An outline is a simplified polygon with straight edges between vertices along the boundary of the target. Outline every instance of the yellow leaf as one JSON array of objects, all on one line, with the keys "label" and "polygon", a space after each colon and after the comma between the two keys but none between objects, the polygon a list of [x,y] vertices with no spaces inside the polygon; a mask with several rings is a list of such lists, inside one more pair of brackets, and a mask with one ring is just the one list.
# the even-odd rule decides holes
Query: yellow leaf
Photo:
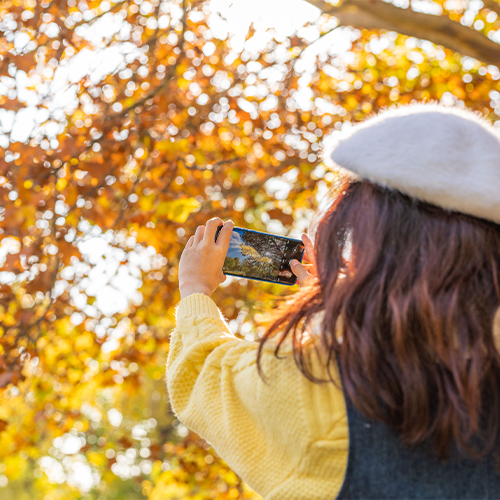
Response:
[{"label": "yellow leaf", "polygon": [[104,465],[107,461],[103,455],[92,450],[87,452],[86,456],[89,462],[96,466],[100,466]]},{"label": "yellow leaf", "polygon": [[94,338],[91,334],[87,332],[79,335],[75,342],[75,348],[78,350],[87,350],[91,348],[93,346],[94,342]]},{"label": "yellow leaf", "polygon": [[81,380],[82,372],[76,369],[69,369],[67,373],[68,380],[72,383],[75,383]]},{"label": "yellow leaf", "polygon": [[171,142],[166,140],[162,140],[164,141],[160,141],[156,142],[155,147],[157,150],[162,151],[166,151],[170,149],[171,149]]},{"label": "yellow leaf", "polygon": [[154,205],[155,197],[154,195],[150,195],[148,196],[141,196],[139,199],[139,205],[142,211],[146,212],[152,209],[153,205]]},{"label": "yellow leaf", "polygon": [[157,214],[175,222],[182,223],[186,221],[190,214],[198,209],[200,205],[194,198],[185,198],[167,202],[160,203],[157,210]]}]

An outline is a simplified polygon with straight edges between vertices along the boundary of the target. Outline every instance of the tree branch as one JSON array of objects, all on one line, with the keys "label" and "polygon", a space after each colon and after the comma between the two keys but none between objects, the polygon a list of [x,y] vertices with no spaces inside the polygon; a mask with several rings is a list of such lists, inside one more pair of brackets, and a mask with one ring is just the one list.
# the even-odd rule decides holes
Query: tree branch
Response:
[{"label": "tree branch", "polygon": [[500,16],[500,4],[499,4],[494,0],[482,0],[485,8],[486,8],[494,12],[498,15]]},{"label": "tree branch", "polygon": [[117,114],[108,116],[111,118],[115,118],[124,116],[132,109],[143,106],[147,101],[167,88],[175,75],[179,62],[183,53],[183,48],[187,23],[187,4],[186,0],[183,0],[182,6],[183,10],[182,25],[182,29],[177,46],[181,51],[175,63],[170,68],[165,80],[162,84],[155,88],[147,95],[142,98],[137,102],[126,108]]},{"label": "tree branch", "polygon": [[[489,64],[500,66],[500,45],[485,36],[479,32],[462,25],[446,16],[438,16],[420,13],[409,9],[403,9],[379,0],[345,0],[340,6],[334,6],[323,0],[304,0],[323,11],[339,19],[340,24],[373,30],[383,29],[426,40]],[[486,6],[496,12],[500,12],[500,5],[491,0],[484,2]]]},{"label": "tree branch", "polygon": [[99,14],[89,20],[84,19],[76,24],[69,29],[73,31],[80,26],[86,24],[91,25],[100,18],[107,14],[108,13],[113,12],[117,10],[123,6],[123,4],[128,0],[121,0],[109,8],[107,11],[103,11]]}]

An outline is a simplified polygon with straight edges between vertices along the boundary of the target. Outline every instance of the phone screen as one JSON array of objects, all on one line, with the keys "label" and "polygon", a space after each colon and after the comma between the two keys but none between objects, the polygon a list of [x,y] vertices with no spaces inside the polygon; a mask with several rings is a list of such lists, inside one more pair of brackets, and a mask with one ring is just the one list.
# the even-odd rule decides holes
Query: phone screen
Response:
[{"label": "phone screen", "polygon": [[299,240],[279,236],[235,227],[232,232],[229,248],[223,267],[223,272],[230,275],[291,285],[295,284],[296,277],[291,270],[289,263],[290,259],[302,260],[304,250],[303,243]]}]

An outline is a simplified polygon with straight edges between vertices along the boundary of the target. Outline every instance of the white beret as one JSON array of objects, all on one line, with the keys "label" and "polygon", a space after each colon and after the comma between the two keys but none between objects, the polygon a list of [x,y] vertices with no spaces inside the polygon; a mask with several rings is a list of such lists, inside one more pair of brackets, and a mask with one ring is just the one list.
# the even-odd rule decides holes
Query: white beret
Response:
[{"label": "white beret", "polygon": [[347,130],[334,132],[325,138],[324,162],[328,166],[348,174],[353,177],[366,179],[378,185],[395,189],[409,196],[448,210],[459,212],[492,221],[500,225],[500,135],[488,120],[471,111],[455,107],[446,107],[436,104],[411,104],[386,109]]}]

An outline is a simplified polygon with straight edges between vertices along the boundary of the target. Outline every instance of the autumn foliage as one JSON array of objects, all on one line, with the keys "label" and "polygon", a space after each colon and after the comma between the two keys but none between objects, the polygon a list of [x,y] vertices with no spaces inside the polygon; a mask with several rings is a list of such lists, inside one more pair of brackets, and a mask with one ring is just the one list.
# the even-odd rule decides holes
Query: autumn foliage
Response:
[{"label": "autumn foliage", "polygon": [[[230,35],[214,3],[172,0],[3,0],[0,4],[0,394],[0,498],[199,499],[259,499],[200,438],[188,432],[169,410],[164,378],[169,333],[174,325],[174,309],[178,301],[177,266],[183,246],[198,225],[215,215],[233,219],[236,225],[282,234],[304,230],[317,202],[335,177],[320,164],[321,139],[326,133],[349,126],[384,106],[431,98],[449,105],[469,106],[497,121],[500,114],[499,68],[424,41],[396,34],[338,27],[336,18],[323,14],[290,37],[254,29]],[[257,339],[278,296],[295,292],[285,287],[234,279],[224,284],[213,296],[237,334]],[[447,2],[431,2],[441,7],[442,14],[458,22],[467,16],[492,33],[500,27],[496,14],[489,10],[446,10]]]}]

